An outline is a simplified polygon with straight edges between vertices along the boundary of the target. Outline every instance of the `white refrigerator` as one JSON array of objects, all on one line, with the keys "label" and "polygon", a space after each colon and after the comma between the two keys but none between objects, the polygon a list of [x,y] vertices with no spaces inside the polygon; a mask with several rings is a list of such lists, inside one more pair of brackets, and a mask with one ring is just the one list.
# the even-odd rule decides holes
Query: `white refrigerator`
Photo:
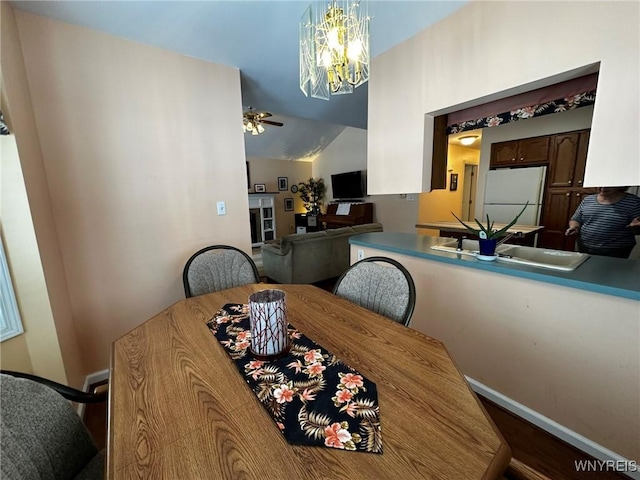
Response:
[{"label": "white refrigerator", "polygon": [[517,221],[518,225],[538,225],[539,220],[546,176],[546,167],[531,167],[527,168],[490,170],[486,176],[484,201],[482,221],[486,221],[487,213],[491,220],[497,223],[510,223],[521,210],[528,201],[529,205]]}]

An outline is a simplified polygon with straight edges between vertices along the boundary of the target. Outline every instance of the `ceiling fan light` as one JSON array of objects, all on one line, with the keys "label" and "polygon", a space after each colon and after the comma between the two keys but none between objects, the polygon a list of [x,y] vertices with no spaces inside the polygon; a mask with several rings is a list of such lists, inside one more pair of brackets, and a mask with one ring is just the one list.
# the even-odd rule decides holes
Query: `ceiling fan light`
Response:
[{"label": "ceiling fan light", "polygon": [[471,136],[467,136],[459,137],[458,139],[462,145],[467,146],[471,145],[472,144],[478,139],[478,135],[469,135]]},{"label": "ceiling fan light", "polygon": [[248,110],[243,113],[243,132],[251,132],[252,135],[258,135],[264,133],[265,129],[262,124],[263,122],[267,124],[282,127],[284,123],[268,120],[261,120],[264,118],[272,117],[271,112],[257,112],[252,107],[248,107]]}]

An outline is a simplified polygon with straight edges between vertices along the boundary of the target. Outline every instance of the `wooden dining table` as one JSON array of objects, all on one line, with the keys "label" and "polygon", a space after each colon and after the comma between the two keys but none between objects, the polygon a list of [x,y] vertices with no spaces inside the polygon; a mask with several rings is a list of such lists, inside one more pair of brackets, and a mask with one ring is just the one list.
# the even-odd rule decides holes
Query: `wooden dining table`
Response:
[{"label": "wooden dining table", "polygon": [[[442,342],[376,314],[314,286],[252,284],[179,301],[112,343],[108,414],[107,479],[138,478],[165,479],[429,479],[500,479],[510,460],[511,451]],[[274,287],[285,292],[289,324],[377,384],[383,453],[376,454],[288,443],[230,358],[205,324],[227,303],[247,303],[250,293]]]}]

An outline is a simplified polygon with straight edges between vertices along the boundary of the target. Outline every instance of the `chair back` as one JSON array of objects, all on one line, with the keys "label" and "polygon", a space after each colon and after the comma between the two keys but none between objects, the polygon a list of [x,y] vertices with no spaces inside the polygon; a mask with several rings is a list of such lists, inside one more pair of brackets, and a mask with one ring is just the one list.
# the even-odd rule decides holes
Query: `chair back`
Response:
[{"label": "chair back", "polygon": [[244,252],[234,247],[225,245],[214,245],[202,249],[192,255],[184,267],[183,278],[185,297],[192,297],[251,283],[259,283],[259,274],[256,266],[252,259]]},{"label": "chair back", "polygon": [[0,470],[0,477],[4,479],[69,479],[78,476],[82,478],[103,478],[104,460],[103,453],[99,453],[87,429],[69,401],[49,387],[31,380],[0,374],[0,449],[1,453]]},{"label": "chair back", "polygon": [[415,285],[411,276],[404,266],[390,258],[377,256],[364,259],[352,265],[338,280],[334,288],[333,293],[354,303],[393,320],[406,326],[409,324],[415,305],[416,296]]}]

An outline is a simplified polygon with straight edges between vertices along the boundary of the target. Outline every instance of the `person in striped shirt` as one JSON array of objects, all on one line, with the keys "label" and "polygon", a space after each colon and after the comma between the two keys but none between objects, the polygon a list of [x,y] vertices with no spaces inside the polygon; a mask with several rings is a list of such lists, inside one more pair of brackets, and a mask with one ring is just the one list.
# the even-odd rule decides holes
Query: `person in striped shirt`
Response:
[{"label": "person in striped shirt", "polygon": [[582,201],[569,221],[569,226],[564,235],[578,235],[577,242],[578,250],[583,253],[623,258],[628,258],[636,243],[632,227],[640,227],[640,197],[626,192],[628,187],[601,187],[595,195],[586,196]]}]

